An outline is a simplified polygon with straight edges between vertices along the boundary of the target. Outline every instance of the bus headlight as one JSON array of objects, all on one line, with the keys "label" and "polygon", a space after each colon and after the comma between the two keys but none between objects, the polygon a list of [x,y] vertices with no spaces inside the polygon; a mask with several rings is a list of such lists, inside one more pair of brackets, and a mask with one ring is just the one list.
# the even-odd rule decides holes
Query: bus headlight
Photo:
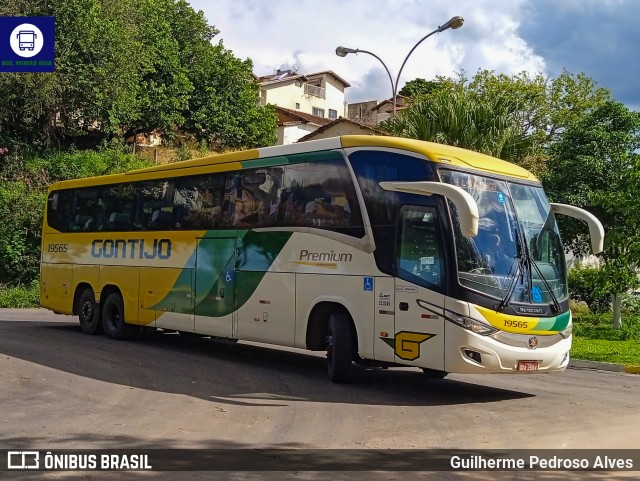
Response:
[{"label": "bus headlight", "polygon": [[468,330],[480,335],[487,336],[492,334],[498,332],[498,330],[491,326],[487,324],[477,320],[468,317],[462,316],[456,316],[452,317],[446,317],[446,319]]},{"label": "bus headlight", "polygon": [[563,339],[565,339],[569,338],[572,334],[572,323],[570,323],[567,327],[567,328],[562,331],[559,332]]}]

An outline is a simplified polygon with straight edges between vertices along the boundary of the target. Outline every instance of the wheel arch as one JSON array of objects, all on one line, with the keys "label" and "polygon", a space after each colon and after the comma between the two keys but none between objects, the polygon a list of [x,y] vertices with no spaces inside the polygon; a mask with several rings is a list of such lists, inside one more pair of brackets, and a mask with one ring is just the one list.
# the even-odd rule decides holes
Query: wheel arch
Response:
[{"label": "wheel arch", "polygon": [[314,305],[309,314],[306,332],[306,348],[310,350],[321,351],[326,349],[326,338],[328,333],[329,319],[332,315],[343,315],[349,318],[352,336],[354,352],[358,353],[358,335],[352,315],[346,307],[341,303],[329,301],[321,301]]},{"label": "wheel arch", "polygon": [[95,291],[91,285],[91,284],[85,281],[81,281],[83,282],[78,283],[75,289],[72,307],[72,315],[79,315],[79,308],[78,304],[82,294],[86,289],[90,289],[94,294],[95,299]]},{"label": "wheel arch", "polygon": [[123,296],[122,291],[119,287],[113,284],[106,284],[102,289],[100,293],[100,295],[101,303],[105,301],[110,294],[115,293],[119,294],[123,300],[123,306],[124,304],[124,300]]}]

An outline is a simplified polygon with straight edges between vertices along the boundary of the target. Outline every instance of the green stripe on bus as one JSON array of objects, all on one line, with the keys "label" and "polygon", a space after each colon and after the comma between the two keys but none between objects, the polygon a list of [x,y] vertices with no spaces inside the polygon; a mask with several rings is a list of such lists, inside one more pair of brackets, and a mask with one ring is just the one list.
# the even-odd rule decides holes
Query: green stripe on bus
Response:
[{"label": "green stripe on bus", "polygon": [[568,326],[571,316],[569,310],[565,313],[561,314],[555,318],[555,322],[550,329],[552,331],[561,331],[565,330]]},{"label": "green stripe on bus", "polygon": [[242,169],[268,167],[282,165],[302,163],[322,161],[337,159],[343,159],[339,152],[333,151],[320,151],[318,152],[310,152],[285,156],[277,156],[251,160],[243,161],[241,163]]},{"label": "green stripe on bus", "polygon": [[242,169],[253,168],[268,167],[276,165],[285,165],[289,163],[287,156],[278,156],[274,157],[269,157],[267,158],[250,160],[241,162]]},{"label": "green stripe on bus", "polygon": [[[206,268],[199,271],[187,268],[181,272],[169,293],[159,302],[150,308],[188,314],[195,313],[199,315],[216,317],[228,315],[246,303],[253,294],[265,275],[292,235],[292,232],[272,232],[238,231],[237,238],[215,237],[221,231],[208,231],[205,238],[201,240],[198,250],[200,257],[199,262],[206,262]],[[195,252],[187,265],[196,265]],[[220,299],[220,289],[225,289],[224,300]],[[186,296],[193,291],[193,302]],[[231,280],[226,279],[228,272],[233,276]]]}]

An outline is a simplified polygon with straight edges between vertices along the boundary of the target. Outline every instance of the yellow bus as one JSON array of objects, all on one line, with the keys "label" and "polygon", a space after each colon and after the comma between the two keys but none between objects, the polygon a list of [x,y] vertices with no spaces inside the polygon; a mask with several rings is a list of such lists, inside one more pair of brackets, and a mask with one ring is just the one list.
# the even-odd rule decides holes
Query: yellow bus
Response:
[{"label": "yellow bus", "polygon": [[64,181],[50,186],[43,229],[41,267],[41,305],[57,313],[78,315],[81,329],[88,334],[103,333],[118,340],[143,327],[237,340],[245,340],[327,352],[327,372],[333,382],[349,380],[354,363],[385,366],[415,366],[439,378],[449,373],[523,373],[564,371],[569,361],[571,330],[564,252],[554,213],[567,214],[587,221],[594,253],[602,250],[604,232],[598,220],[586,211],[570,206],[549,203],[539,181],[528,171],[505,161],[459,148],[408,139],[372,136],[343,136],[323,140],[237,152],[147,168],[123,174]]}]

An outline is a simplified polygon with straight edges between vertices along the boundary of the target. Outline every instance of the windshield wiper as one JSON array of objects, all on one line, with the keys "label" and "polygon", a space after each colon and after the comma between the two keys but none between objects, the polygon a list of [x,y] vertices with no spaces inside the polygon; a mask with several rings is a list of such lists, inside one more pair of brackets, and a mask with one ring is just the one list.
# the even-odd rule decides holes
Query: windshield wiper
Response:
[{"label": "windshield wiper", "polygon": [[517,227],[514,231],[516,242],[516,257],[507,275],[508,276],[510,275],[515,263],[516,268],[510,281],[506,294],[499,303],[496,308],[497,312],[502,312],[508,305],[516,285],[518,277],[525,275],[525,264],[526,258],[520,236],[518,234],[518,230]]},{"label": "windshield wiper", "polygon": [[[528,266],[532,266],[538,275],[550,295],[555,312],[559,313],[561,309],[559,302],[553,292],[551,287],[534,260],[529,253],[524,242],[521,231],[520,233],[517,228],[514,230],[516,241],[516,247],[517,251],[516,256],[518,260],[516,270],[511,280],[506,294],[497,306],[497,312],[502,312],[508,305],[516,285],[519,275],[524,276]],[[533,287],[533,279],[529,275],[529,284]]]},{"label": "windshield wiper", "polygon": [[533,266],[548,292],[550,296],[552,301],[553,307],[556,313],[558,313],[562,310],[556,296],[555,296],[550,285],[533,259],[529,256],[527,256],[529,259],[529,263]]}]

